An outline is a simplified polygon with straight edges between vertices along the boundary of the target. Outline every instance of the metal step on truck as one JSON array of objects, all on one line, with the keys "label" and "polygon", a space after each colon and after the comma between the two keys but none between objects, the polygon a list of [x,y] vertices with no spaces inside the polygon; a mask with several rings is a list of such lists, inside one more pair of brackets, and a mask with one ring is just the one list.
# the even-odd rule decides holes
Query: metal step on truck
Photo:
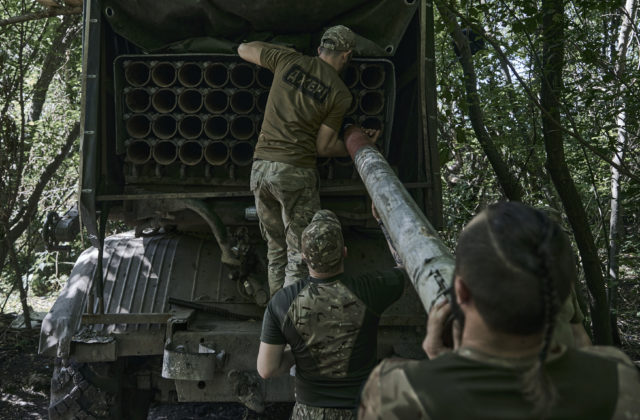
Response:
[{"label": "metal step on truck", "polygon": [[[324,29],[335,24],[347,25],[358,35],[354,58],[342,76],[355,98],[344,122],[383,130],[377,147],[424,213],[437,222],[441,216],[437,150],[435,142],[435,123],[433,59],[428,57],[433,28],[430,3],[406,0],[250,1],[84,0],[81,177],[77,210],[51,219],[46,229],[52,245],[72,239],[80,223],[92,246],[79,256],[68,282],[42,324],[39,352],[56,357],[51,393],[50,418],[146,418],[149,403],[199,402],[241,402],[259,413],[269,402],[294,401],[292,376],[261,380],[255,369],[263,311],[269,299],[266,271],[266,245],[261,236],[249,182],[252,158],[273,76],[270,71],[242,61],[235,52],[240,41],[260,40],[288,46],[311,56]],[[371,201],[351,158],[317,159],[322,207],[333,210],[340,218],[350,255],[346,262],[346,273],[390,267],[394,264],[380,230],[370,214]],[[384,313],[379,329],[378,356],[420,356],[426,313],[414,289],[408,286],[403,297]],[[105,237],[108,220],[124,222],[131,230]]]}]

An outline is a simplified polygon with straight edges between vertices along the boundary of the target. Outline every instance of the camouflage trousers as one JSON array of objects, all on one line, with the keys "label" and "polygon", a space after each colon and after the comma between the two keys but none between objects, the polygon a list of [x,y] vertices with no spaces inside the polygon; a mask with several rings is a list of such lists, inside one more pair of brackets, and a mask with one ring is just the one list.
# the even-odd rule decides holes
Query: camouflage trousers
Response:
[{"label": "camouflage trousers", "polygon": [[281,288],[307,277],[308,269],[302,258],[300,248],[300,238],[303,230],[308,225],[316,211],[320,209],[317,172],[315,168],[301,168],[286,163],[258,160],[253,163],[250,183],[250,187],[254,194],[261,232],[268,245],[268,279],[271,296]]},{"label": "camouflage trousers", "polygon": [[352,409],[326,408],[309,406],[302,404],[296,402],[293,409],[290,419],[295,420],[356,420],[356,410]]}]

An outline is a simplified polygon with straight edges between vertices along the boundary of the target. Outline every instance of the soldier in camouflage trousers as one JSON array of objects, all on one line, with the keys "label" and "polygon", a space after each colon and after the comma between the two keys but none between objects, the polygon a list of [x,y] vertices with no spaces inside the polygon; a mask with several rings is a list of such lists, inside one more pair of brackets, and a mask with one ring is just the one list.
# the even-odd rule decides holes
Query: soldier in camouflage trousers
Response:
[{"label": "soldier in camouflage trousers", "polygon": [[[343,261],[346,254],[340,223],[330,210],[319,210],[301,235],[301,251],[310,273],[308,278],[281,289],[270,300],[264,316],[257,366],[259,374],[264,378],[289,372],[291,365],[296,364],[296,402],[291,419],[354,419],[361,387],[377,361],[377,328],[380,316],[385,309],[402,295],[405,282],[404,270],[398,268],[385,271],[367,273],[356,276],[345,275]],[[288,343],[291,350],[284,350]]]},{"label": "soldier in camouflage trousers", "polygon": [[[355,35],[346,27],[340,25],[327,29],[322,37],[317,57],[309,57],[287,48],[262,42],[241,43],[237,51],[241,58],[273,71],[274,77],[265,109],[264,117],[254,154],[250,189],[254,192],[262,234],[268,245],[268,277],[271,295],[285,285],[304,279],[309,274],[300,256],[300,234],[320,205],[316,167],[316,157],[348,156],[345,145],[338,137],[344,115],[351,105],[352,95],[338,74],[350,60],[355,44]],[[380,131],[366,131],[374,144]]]},{"label": "soldier in camouflage trousers", "polygon": [[300,235],[320,206],[317,170],[313,168],[300,168],[286,163],[258,160],[253,163],[250,183],[251,189],[254,193],[257,213],[259,217],[262,236],[267,242],[268,248],[267,255],[269,263],[268,268],[268,278],[271,295],[283,287],[283,282],[287,285],[308,274],[306,265],[302,260],[300,252]]}]

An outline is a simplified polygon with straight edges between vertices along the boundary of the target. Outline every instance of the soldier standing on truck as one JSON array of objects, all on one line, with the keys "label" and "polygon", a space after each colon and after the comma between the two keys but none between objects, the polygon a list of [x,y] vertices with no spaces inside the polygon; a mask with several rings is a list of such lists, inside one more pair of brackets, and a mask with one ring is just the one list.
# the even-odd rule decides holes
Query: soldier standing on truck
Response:
[{"label": "soldier standing on truck", "polygon": [[[286,373],[296,363],[296,403],[291,419],[354,419],[361,387],[376,363],[377,333],[379,319],[384,310],[402,296],[405,280],[404,270],[399,268],[353,276],[345,275],[343,262],[346,254],[340,223],[335,214],[328,210],[319,210],[302,234],[301,243],[303,256],[309,268],[310,276],[302,281],[281,289],[270,301],[265,312],[257,364],[258,373],[264,378]],[[287,343],[292,349],[284,350]]]},{"label": "soldier standing on truck", "polygon": [[[250,183],[254,196],[262,234],[268,245],[268,279],[271,296],[280,288],[308,277],[307,268],[300,255],[300,235],[320,206],[316,157],[348,156],[345,145],[338,137],[344,115],[351,105],[352,97],[339,75],[351,58],[355,44],[355,34],[347,27],[339,25],[329,28],[322,36],[317,57],[309,57],[287,48],[262,42],[241,43],[237,53],[245,60],[271,70],[274,74],[274,81],[268,98],[261,130],[255,150]],[[366,130],[374,143],[380,131]]]}]

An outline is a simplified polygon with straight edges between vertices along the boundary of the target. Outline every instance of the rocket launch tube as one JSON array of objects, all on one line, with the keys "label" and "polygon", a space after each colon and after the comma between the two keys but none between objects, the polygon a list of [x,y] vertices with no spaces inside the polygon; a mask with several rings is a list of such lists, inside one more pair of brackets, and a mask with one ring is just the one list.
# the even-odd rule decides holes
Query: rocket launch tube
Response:
[{"label": "rocket launch tube", "polygon": [[155,84],[161,87],[168,87],[174,84],[176,80],[176,68],[174,64],[170,62],[158,62],[152,67],[151,72],[151,78]]},{"label": "rocket launch tube", "polygon": [[203,156],[203,148],[201,143],[197,141],[184,141],[180,146],[178,150],[178,156],[181,162],[187,165],[192,166],[196,165],[202,160]]},{"label": "rocket launch tube", "polygon": [[168,165],[172,163],[176,160],[178,155],[176,142],[170,141],[165,140],[157,142],[153,148],[153,157],[155,161],[162,165]]},{"label": "rocket launch tube", "polygon": [[177,76],[179,81],[183,86],[188,87],[196,87],[202,82],[203,76],[202,67],[201,69],[200,65],[194,62],[185,62],[179,67]]},{"label": "rocket launch tube", "polygon": [[247,166],[251,164],[253,156],[254,149],[250,142],[244,141],[234,142],[231,146],[230,157],[233,163],[239,166]]},{"label": "rocket launch tube", "polygon": [[372,129],[377,130],[382,130],[384,125],[382,119],[378,117],[374,116],[363,116],[360,121],[360,124],[362,128]]},{"label": "rocket launch tube", "polygon": [[204,101],[204,105],[206,109],[209,113],[216,114],[222,113],[228,109],[229,103],[229,98],[227,94],[228,93],[221,89],[214,89],[208,91],[205,96]]},{"label": "rocket launch tube", "polygon": [[178,96],[178,105],[180,109],[186,113],[191,114],[198,112],[202,108],[203,104],[203,97],[202,92],[196,89],[190,88],[182,91]]},{"label": "rocket launch tube", "polygon": [[178,124],[175,116],[165,114],[161,114],[156,116],[152,124],[152,130],[155,136],[161,139],[168,139],[174,137],[177,131],[177,126]]},{"label": "rocket launch tube", "polygon": [[202,134],[203,130],[203,124],[202,120],[199,116],[195,115],[187,115],[180,119],[178,126],[178,133],[186,139],[196,139]]},{"label": "rocket launch tube", "polygon": [[135,164],[143,164],[147,162],[151,159],[151,146],[147,140],[138,140],[130,142],[126,149],[126,155],[128,160]]},{"label": "rocket launch tube", "polygon": [[150,76],[150,69],[147,63],[140,61],[134,61],[125,63],[125,80],[130,84],[134,86],[140,87],[145,85],[149,82]]},{"label": "rocket launch tube", "polygon": [[255,130],[254,123],[253,119],[247,116],[243,115],[239,115],[232,118],[229,129],[233,137],[238,140],[247,140],[251,138],[254,134]]},{"label": "rocket launch tube", "polygon": [[205,63],[204,74],[204,79],[207,85],[215,88],[219,88],[225,85],[228,81],[229,77],[228,73],[227,68],[223,63],[215,63],[209,62]]},{"label": "rocket launch tube", "polygon": [[360,77],[360,81],[363,87],[367,89],[376,89],[382,86],[384,82],[385,78],[385,73],[382,65],[378,64],[362,64],[361,67]]},{"label": "rocket launch tube", "polygon": [[205,134],[208,138],[215,139],[220,139],[224,138],[227,134],[229,130],[229,123],[227,117],[220,115],[214,115],[207,118],[205,122],[204,129]]},{"label": "rocket launch tube", "polygon": [[382,91],[362,91],[360,94],[360,98],[359,105],[362,112],[368,115],[373,115],[378,114],[382,112],[384,108],[384,95]]},{"label": "rocket launch tube", "polygon": [[135,88],[133,89],[125,90],[125,101],[127,108],[133,112],[143,112],[147,111],[151,103],[149,92],[143,88]]},{"label": "rocket launch tube", "polygon": [[377,210],[378,215],[386,228],[427,313],[436,301],[441,300],[442,293],[452,284],[454,268],[454,259],[451,253],[396,175],[384,157],[370,143],[360,128],[351,126],[347,129],[344,136],[347,148]]},{"label": "rocket launch tube", "polygon": [[156,90],[152,95],[151,100],[154,109],[161,113],[169,113],[173,111],[176,107],[177,103],[177,96],[175,91],[171,89],[165,88]]},{"label": "rocket launch tube", "polygon": [[241,114],[246,114],[252,111],[254,107],[255,101],[255,96],[253,92],[248,90],[241,89],[233,92],[230,98],[230,106],[234,113]]},{"label": "rocket launch tube", "polygon": [[207,162],[213,166],[217,166],[222,165],[229,160],[230,152],[228,145],[222,141],[213,141],[207,145],[204,151],[204,156]]},{"label": "rocket launch tube", "polygon": [[247,88],[253,84],[255,80],[255,72],[253,67],[247,63],[235,63],[229,66],[230,79],[232,83],[235,87],[242,88]]},{"label": "rocket launch tube", "polygon": [[147,115],[143,114],[134,114],[126,120],[125,126],[127,132],[131,137],[136,138],[144,138],[150,133],[151,129],[151,121]]}]

